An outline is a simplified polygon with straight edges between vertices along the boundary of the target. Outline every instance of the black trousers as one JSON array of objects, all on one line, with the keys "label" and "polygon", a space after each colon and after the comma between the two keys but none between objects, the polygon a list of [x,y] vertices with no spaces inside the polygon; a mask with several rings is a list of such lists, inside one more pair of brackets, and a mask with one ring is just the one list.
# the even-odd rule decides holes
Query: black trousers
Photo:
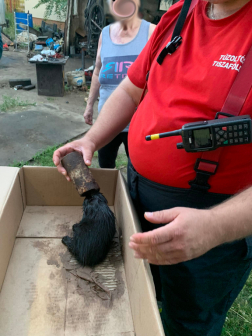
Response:
[{"label": "black trousers", "polygon": [[123,142],[127,156],[129,156],[128,151],[128,132],[121,132],[108,144],[99,150],[98,151],[98,156],[99,164],[101,168],[115,168],[115,163],[119,147]]},{"label": "black trousers", "polygon": [[[249,275],[252,265],[252,260],[245,239],[222,245],[212,249],[201,257],[175,265],[163,266],[150,265],[152,272],[156,290],[157,299],[161,299],[163,303],[162,320],[166,336],[220,336],[227,312],[244,285]],[[128,181],[130,193],[136,208],[144,232],[151,230],[159,226],[150,223],[144,219],[144,211],[152,212],[177,207],[186,207],[202,209],[217,205],[231,196],[209,193],[203,193],[199,191],[169,187],[153,182],[139,175],[129,161],[128,172]]]}]

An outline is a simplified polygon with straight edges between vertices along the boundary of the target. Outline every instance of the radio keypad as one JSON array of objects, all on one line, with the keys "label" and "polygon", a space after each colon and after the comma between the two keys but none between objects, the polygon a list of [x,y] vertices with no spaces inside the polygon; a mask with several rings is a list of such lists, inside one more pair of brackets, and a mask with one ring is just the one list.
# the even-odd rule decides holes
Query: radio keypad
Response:
[{"label": "radio keypad", "polygon": [[225,127],[217,127],[215,128],[217,144],[218,146],[232,144],[240,144],[245,143],[249,141],[248,134],[248,124],[246,123],[239,123],[241,124]]}]

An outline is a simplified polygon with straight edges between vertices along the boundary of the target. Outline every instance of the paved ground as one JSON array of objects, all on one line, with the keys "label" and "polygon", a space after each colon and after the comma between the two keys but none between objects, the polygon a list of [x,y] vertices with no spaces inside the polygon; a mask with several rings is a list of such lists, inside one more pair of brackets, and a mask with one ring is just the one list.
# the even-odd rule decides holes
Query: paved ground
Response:
[{"label": "paved ground", "polygon": [[[16,161],[26,161],[30,159],[39,151],[45,150],[48,146],[52,146],[69,141],[71,139],[80,137],[90,128],[84,123],[83,115],[86,104],[84,98],[88,96],[88,93],[76,90],[71,92],[67,91],[63,97],[54,97],[38,96],[37,89],[31,91],[15,90],[9,87],[9,79],[24,78],[31,78],[33,84],[36,84],[36,72],[35,65],[27,62],[26,52],[15,52],[11,48],[9,52],[4,52],[0,64],[0,104],[2,104],[5,96],[13,98],[18,98],[29,103],[36,103],[36,106],[32,106],[22,107],[18,106],[12,110],[5,112],[0,112],[0,165],[9,165]],[[65,72],[77,69],[81,67],[81,59],[69,59],[65,67]],[[95,103],[94,110],[94,119],[97,119],[97,110],[98,102]],[[92,65],[92,60],[86,60],[86,67]],[[125,153],[124,149],[122,146],[119,151],[121,155]],[[98,167],[97,158],[94,158],[94,165]]]}]

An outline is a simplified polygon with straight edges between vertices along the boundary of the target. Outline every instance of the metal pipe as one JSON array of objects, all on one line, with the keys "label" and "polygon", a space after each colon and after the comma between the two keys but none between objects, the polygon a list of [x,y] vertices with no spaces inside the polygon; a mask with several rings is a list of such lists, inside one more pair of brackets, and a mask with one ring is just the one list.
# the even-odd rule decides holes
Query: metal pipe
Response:
[{"label": "metal pipe", "polygon": [[99,29],[100,29],[101,32],[102,30],[102,28],[92,19],[91,18],[92,23]]}]

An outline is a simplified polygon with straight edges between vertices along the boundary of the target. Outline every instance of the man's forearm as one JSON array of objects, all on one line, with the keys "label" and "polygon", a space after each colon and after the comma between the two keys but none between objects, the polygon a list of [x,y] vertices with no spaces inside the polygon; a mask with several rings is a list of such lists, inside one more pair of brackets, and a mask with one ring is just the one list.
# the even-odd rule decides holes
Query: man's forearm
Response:
[{"label": "man's forearm", "polygon": [[227,201],[211,209],[210,208],[211,215],[211,219],[217,223],[215,227],[216,227],[217,233],[221,239],[221,243],[229,242],[247,237],[248,236],[252,235],[252,186],[244,191],[236,195]]},{"label": "man's forearm", "polygon": [[93,106],[99,95],[99,89],[100,87],[99,78],[96,72],[94,72],[91,83],[90,91],[87,103],[87,106],[93,107]]},{"label": "man's forearm", "polygon": [[[131,119],[135,111],[136,105],[136,99],[131,95],[127,89],[129,79],[125,83],[121,83],[117,89],[113,92],[104,105],[100,114],[98,118],[93,126],[84,138],[91,140],[95,145],[97,151],[99,149],[108,143],[127,126]],[[138,91],[137,98],[141,90],[137,88]]]}]

